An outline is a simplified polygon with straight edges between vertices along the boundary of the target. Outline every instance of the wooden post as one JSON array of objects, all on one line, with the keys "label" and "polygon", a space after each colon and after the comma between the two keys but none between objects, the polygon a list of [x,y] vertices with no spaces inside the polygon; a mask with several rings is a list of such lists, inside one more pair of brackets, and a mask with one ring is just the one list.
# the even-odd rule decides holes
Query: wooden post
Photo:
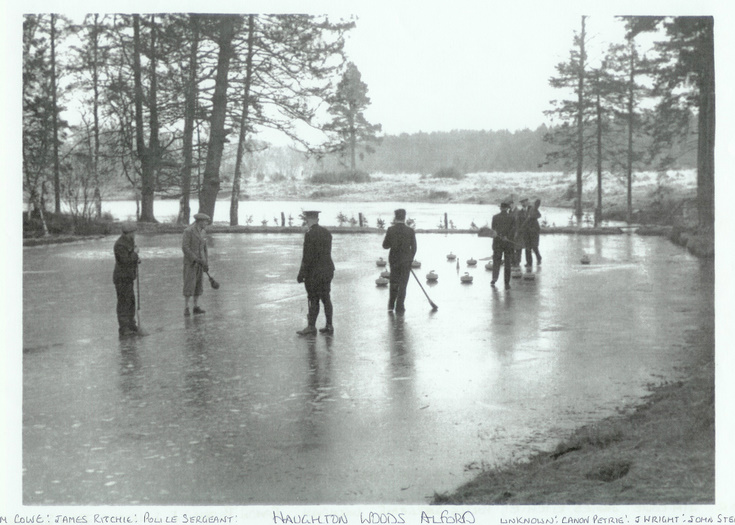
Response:
[{"label": "wooden post", "polygon": [[362,228],[363,226],[363,215],[360,211],[359,213],[359,227]]},{"label": "wooden post", "polygon": [[281,226],[284,227],[285,225],[285,214],[282,210],[281,215]]},{"label": "wooden post", "polygon": [[444,228],[447,229],[448,229],[448,217],[446,211],[444,214]]}]

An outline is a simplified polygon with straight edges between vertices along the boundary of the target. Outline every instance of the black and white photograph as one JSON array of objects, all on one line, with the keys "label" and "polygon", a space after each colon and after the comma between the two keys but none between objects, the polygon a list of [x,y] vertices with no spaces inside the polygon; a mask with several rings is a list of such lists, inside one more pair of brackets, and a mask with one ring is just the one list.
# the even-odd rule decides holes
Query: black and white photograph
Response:
[{"label": "black and white photograph", "polygon": [[545,524],[734,523],[732,439],[729,264],[729,204],[735,140],[732,130],[732,14],[726,2],[488,3],[472,2],[291,3],[16,3],[5,7],[3,99],[8,110],[2,156],[6,160],[5,233],[11,250],[5,268],[3,387],[4,471],[0,481],[0,523],[212,523]]}]

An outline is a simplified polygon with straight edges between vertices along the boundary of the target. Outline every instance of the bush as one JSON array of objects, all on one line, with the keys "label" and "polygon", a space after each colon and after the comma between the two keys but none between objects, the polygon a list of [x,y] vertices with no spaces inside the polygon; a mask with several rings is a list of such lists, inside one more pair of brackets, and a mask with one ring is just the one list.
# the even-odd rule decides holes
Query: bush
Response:
[{"label": "bush", "polygon": [[456,168],[452,167],[442,168],[438,170],[438,171],[434,173],[433,177],[437,178],[452,179],[459,180],[464,178],[464,174],[460,172]]},{"label": "bush", "polygon": [[336,172],[321,172],[313,174],[309,179],[309,182],[316,184],[335,184],[358,183],[370,182],[371,180],[370,176],[365,172],[359,171],[348,171]]},{"label": "bush", "polygon": [[[115,225],[109,213],[104,214],[101,220],[86,219],[65,214],[57,214],[47,211],[44,215],[49,234],[56,235],[104,235],[114,233]],[[34,212],[29,221],[27,213],[23,213],[23,238],[35,237],[39,237],[43,235],[43,225],[39,214]]]},{"label": "bush", "polygon": [[269,176],[271,182],[276,183],[283,182],[287,180],[287,177],[283,174],[279,172],[272,174]]},{"label": "bush", "polygon": [[427,193],[427,198],[432,201],[437,200],[448,200],[450,196],[449,192],[440,190],[441,191],[430,190],[428,194]]}]

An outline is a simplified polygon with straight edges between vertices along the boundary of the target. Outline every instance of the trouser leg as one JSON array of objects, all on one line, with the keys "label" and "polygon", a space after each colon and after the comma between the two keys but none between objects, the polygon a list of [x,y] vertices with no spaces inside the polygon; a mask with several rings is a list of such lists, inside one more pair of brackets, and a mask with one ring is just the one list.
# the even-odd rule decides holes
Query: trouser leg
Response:
[{"label": "trouser leg", "polygon": [[395,281],[396,299],[396,306],[395,304],[396,311],[401,311],[405,309],[405,301],[407,286],[410,274],[410,265],[401,265],[396,268],[395,277],[392,268],[391,271],[391,286]]},{"label": "trouser leg", "polygon": [[313,327],[316,325],[316,320],[318,316],[320,308],[320,297],[318,287],[318,283],[308,280],[305,284],[307,295],[308,308],[307,319],[308,326]]},{"label": "trouser leg", "polygon": [[321,300],[324,306],[324,310],[326,321],[326,326],[331,326],[333,317],[333,307],[331,299],[331,278],[323,281],[321,288]]},{"label": "trouser leg", "polygon": [[398,294],[398,285],[391,282],[389,286],[389,291],[388,310],[395,310],[396,299]]},{"label": "trouser leg", "polygon": [[327,327],[332,325],[333,312],[333,308],[330,295],[331,294],[327,293],[322,297],[322,301],[324,305],[324,310],[326,321]]},{"label": "trouser leg", "polygon": [[494,248],[493,253],[493,258],[492,281],[493,283],[497,282],[499,275],[500,270],[501,262],[503,258],[503,251],[496,248]]},{"label": "trouser leg", "polygon": [[135,298],[133,282],[121,282],[115,283],[117,298],[117,307],[116,311],[120,333],[126,329],[137,330],[135,319]]},{"label": "trouser leg", "polygon": [[[507,264],[504,267],[504,283],[509,286],[511,279],[511,265]],[[505,256],[506,260],[510,260],[513,258],[514,250],[511,248],[506,249]]]},{"label": "trouser leg", "polygon": [[309,295],[308,300],[308,311],[307,318],[308,326],[312,327],[316,326],[316,322],[320,309],[320,304],[319,297],[315,295]]}]

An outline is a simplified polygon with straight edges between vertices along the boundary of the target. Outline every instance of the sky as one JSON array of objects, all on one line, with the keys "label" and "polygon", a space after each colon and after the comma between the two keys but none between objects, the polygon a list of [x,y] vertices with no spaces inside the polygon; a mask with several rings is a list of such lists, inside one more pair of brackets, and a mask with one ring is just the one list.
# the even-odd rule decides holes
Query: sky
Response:
[{"label": "sky", "polygon": [[[556,74],[555,65],[568,59],[575,33],[580,30],[582,13],[587,15],[588,52],[593,61],[612,41],[623,42],[622,24],[613,18],[617,14],[705,14],[718,10],[723,0],[675,1],[605,2],[605,9],[590,7],[596,3],[523,1],[507,2],[471,0],[446,1],[382,0],[355,2],[322,1],[308,2],[275,1],[271,2],[134,2],[121,5],[105,4],[108,12],[130,12],[141,6],[144,12],[187,11],[242,12],[295,12],[328,13],[332,18],[355,17],[357,26],[348,33],[346,47],[348,58],[356,64],[368,89],[371,104],[365,114],[370,122],[380,124],[384,134],[392,134],[458,130],[509,130],[534,129],[547,121],[543,111],[550,109],[550,101],[564,95],[549,86],[549,79]],[[81,2],[62,5],[30,0],[19,13],[57,11],[79,16],[99,9],[98,5]],[[266,133],[261,138],[277,142],[276,135]]]},{"label": "sky", "polygon": [[[557,12],[547,16],[518,16],[481,9],[474,11],[420,11],[396,9],[389,18],[376,10],[359,15],[357,26],[348,40],[347,51],[360,70],[372,103],[366,114],[369,120],[381,123],[386,134],[441,131],[460,129],[507,129],[513,131],[525,128],[535,129],[545,121],[543,111],[549,109],[549,100],[560,96],[547,82],[555,73],[555,65],[566,60],[573,45],[574,32],[581,29],[581,16],[571,13]],[[587,21],[589,31],[599,43],[615,24],[612,17],[601,16]]]}]

